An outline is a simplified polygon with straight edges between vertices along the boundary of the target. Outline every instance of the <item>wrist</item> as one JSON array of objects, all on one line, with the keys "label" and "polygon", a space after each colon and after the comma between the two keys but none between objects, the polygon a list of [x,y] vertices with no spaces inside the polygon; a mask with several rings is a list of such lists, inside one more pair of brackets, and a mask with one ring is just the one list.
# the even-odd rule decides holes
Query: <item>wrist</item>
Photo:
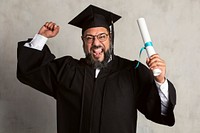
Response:
[{"label": "wrist", "polygon": [[156,77],[155,80],[157,83],[163,84],[166,80],[165,76],[164,78],[160,78]]},{"label": "wrist", "polygon": [[45,36],[38,34],[36,34],[30,43],[32,48],[36,49],[41,51],[46,43],[48,39],[48,38],[45,37]]}]

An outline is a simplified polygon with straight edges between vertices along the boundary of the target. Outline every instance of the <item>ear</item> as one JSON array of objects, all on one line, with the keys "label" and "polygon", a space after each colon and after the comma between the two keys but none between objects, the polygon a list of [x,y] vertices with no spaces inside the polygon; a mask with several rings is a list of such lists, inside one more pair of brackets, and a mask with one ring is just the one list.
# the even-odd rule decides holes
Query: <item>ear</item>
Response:
[{"label": "ear", "polygon": [[82,35],[81,38],[82,41],[84,46],[84,39]]},{"label": "ear", "polygon": [[112,39],[112,33],[110,31],[109,36],[111,42]]},{"label": "ear", "polygon": [[112,33],[109,33],[109,39],[111,45],[112,43]]},{"label": "ear", "polygon": [[85,43],[84,42],[83,36],[81,36],[82,44],[83,51],[84,49],[85,51],[84,47]]},{"label": "ear", "polygon": [[84,41],[83,38],[83,36],[81,36],[81,40]]}]

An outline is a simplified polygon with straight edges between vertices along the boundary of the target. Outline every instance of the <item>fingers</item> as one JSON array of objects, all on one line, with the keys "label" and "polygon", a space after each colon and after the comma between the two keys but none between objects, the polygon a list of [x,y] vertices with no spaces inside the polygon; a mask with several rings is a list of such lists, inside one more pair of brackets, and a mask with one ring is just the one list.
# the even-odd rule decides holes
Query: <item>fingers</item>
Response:
[{"label": "fingers", "polygon": [[160,58],[158,54],[155,54],[153,55],[149,58],[146,60],[146,62],[149,67],[152,71],[157,68],[161,70],[161,74],[157,76],[155,76],[155,80],[160,83],[163,83],[165,80],[166,69],[166,65],[165,61]]},{"label": "fingers", "polygon": [[46,22],[41,28],[38,33],[39,34],[44,36],[48,38],[50,38],[54,37],[58,34],[59,30],[60,29],[58,25],[55,24],[57,23],[50,22]]},{"label": "fingers", "polygon": [[160,58],[158,54],[154,54],[156,55],[152,55],[148,60],[147,58],[147,64],[151,70],[155,69],[156,68],[165,68],[166,66],[165,61]]},{"label": "fingers", "polygon": [[52,30],[56,29],[57,26],[56,23],[51,22],[47,22],[44,24],[44,28],[45,27],[49,30],[54,31]]}]

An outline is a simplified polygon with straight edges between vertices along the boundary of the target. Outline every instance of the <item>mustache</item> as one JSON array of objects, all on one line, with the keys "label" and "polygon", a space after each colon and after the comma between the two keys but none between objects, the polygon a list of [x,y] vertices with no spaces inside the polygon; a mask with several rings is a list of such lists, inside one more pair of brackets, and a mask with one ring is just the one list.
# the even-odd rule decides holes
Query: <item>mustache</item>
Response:
[{"label": "mustache", "polygon": [[93,45],[91,48],[91,50],[98,49],[98,48],[102,48],[104,52],[104,47],[100,45]]}]

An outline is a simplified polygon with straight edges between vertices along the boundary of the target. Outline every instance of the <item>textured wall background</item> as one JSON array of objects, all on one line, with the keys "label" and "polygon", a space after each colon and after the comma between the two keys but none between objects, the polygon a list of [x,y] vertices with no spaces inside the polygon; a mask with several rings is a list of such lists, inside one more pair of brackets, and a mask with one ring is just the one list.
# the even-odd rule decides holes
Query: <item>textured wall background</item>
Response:
[{"label": "textured wall background", "polygon": [[[175,109],[176,119],[176,123],[174,127],[167,127],[153,123],[147,120],[141,115],[139,115],[138,126],[138,133],[200,133],[200,105],[199,101],[200,95],[199,83],[200,79],[199,73],[200,61],[200,47],[199,43],[200,33],[200,0],[184,0],[180,1],[170,0],[89,0],[43,0],[45,1],[36,0],[32,1],[28,0],[1,0],[0,7],[0,133],[56,133],[56,118],[55,101],[54,99],[20,83],[16,78],[16,56],[17,42],[33,36],[46,21],[53,21],[60,25],[61,29],[59,35],[55,38],[48,40],[49,47],[54,54],[58,57],[68,54],[78,58],[84,56],[81,45],[80,30],[67,24],[71,19],[90,4],[93,4],[110,10],[122,16],[122,18],[115,25],[115,53],[121,56],[131,59],[138,59],[139,49],[143,46],[141,37],[137,26],[136,19],[140,17],[145,17],[156,50],[167,63],[167,77],[175,84],[177,91],[177,105]],[[146,55],[144,52],[140,61],[145,62]]]}]

